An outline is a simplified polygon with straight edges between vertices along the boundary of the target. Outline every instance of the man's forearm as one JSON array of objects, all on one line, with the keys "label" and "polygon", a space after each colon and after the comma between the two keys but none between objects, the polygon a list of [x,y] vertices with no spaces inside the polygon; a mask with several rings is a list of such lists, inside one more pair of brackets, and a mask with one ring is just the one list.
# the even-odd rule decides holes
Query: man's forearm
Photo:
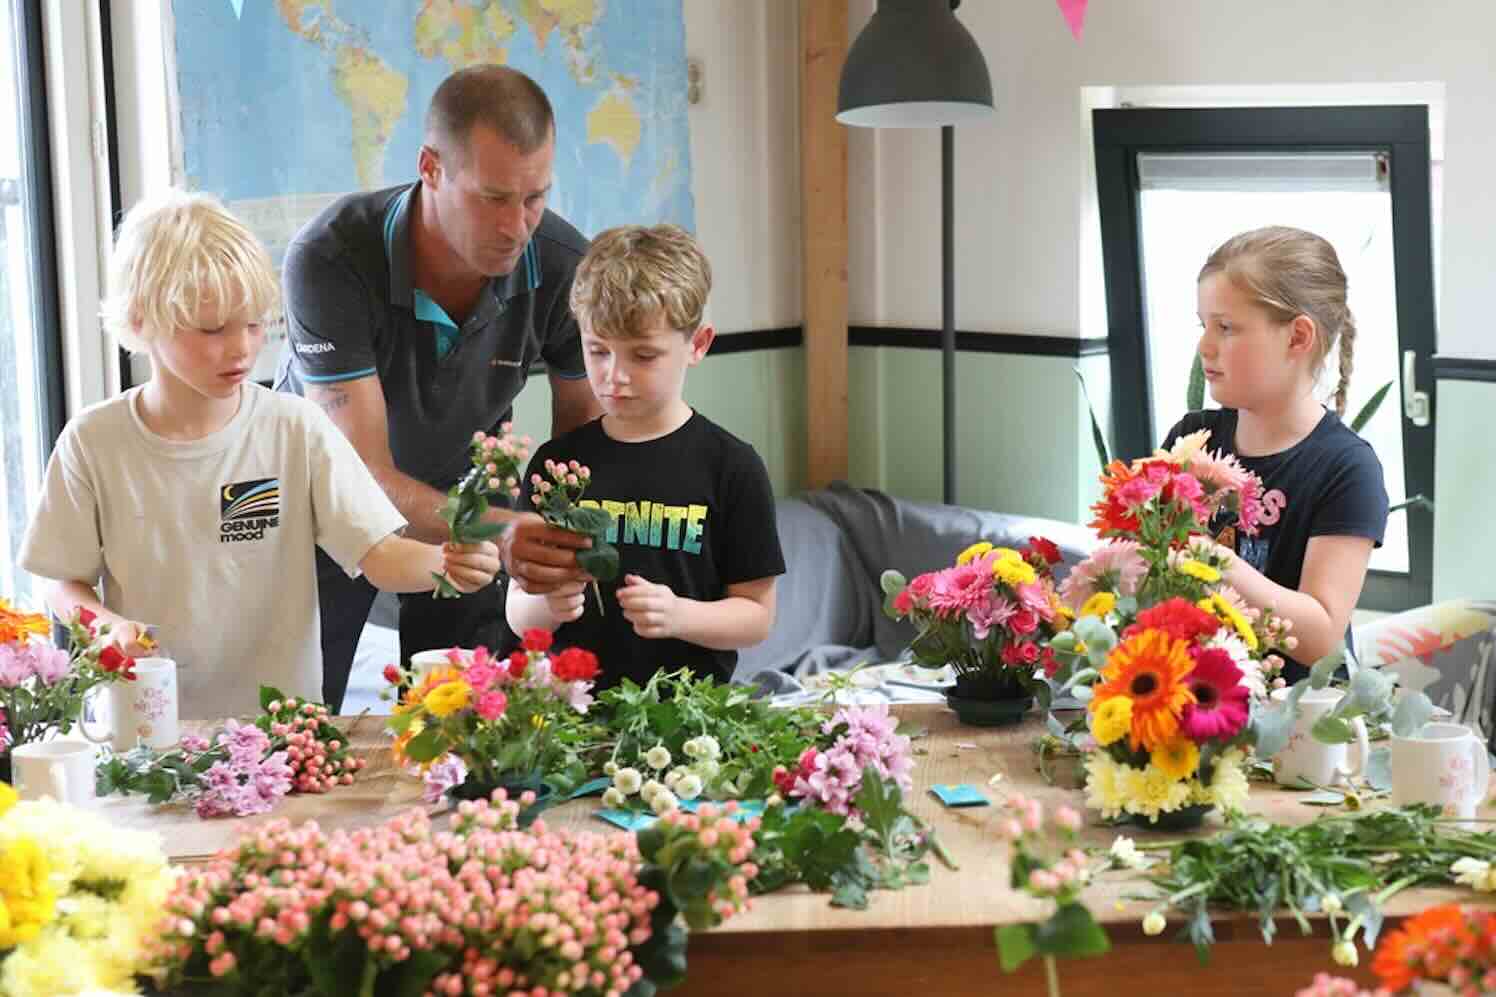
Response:
[{"label": "man's forearm", "polygon": [[[448,499],[445,493],[393,468],[371,468],[374,477],[391,501],[409,523],[403,535],[428,543],[443,544],[448,538],[448,526],[439,514]],[[491,508],[485,518],[494,522],[508,521],[516,515],[510,510],[502,508]]]}]

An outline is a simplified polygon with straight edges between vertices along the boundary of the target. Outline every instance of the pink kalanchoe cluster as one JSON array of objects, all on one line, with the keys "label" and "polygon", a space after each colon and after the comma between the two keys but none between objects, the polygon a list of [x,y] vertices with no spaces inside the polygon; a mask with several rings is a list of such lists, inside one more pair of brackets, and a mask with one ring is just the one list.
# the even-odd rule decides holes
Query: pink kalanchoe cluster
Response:
[{"label": "pink kalanchoe cluster", "polygon": [[218,745],[226,749],[226,757],[213,763],[205,772],[195,804],[196,813],[203,818],[226,816],[247,816],[269,812],[277,800],[291,791],[293,774],[284,751],[271,751],[270,737],[257,727],[229,720],[217,739]]},{"label": "pink kalanchoe cluster", "polygon": [[331,724],[331,714],[325,705],[303,701],[290,697],[283,701],[272,701],[268,706],[270,734],[284,741],[286,758],[291,768],[294,791],[301,793],[324,793],[340,785],[351,785],[357,772],[367,766],[367,760],[353,755],[348,748],[345,735]]},{"label": "pink kalanchoe cluster", "polygon": [[1327,973],[1321,972],[1315,976],[1311,985],[1297,991],[1294,997],[1374,997],[1374,995],[1385,995],[1385,991],[1369,991],[1359,987],[1354,981],[1339,977],[1334,977]]},{"label": "pink kalanchoe cluster", "polygon": [[517,498],[520,492],[517,467],[522,467],[528,457],[533,441],[529,436],[513,436],[511,422],[501,424],[499,436],[489,435],[480,430],[475,432],[472,439],[473,452],[472,457],[475,466],[482,466],[489,477],[486,483],[488,492],[502,492]]},{"label": "pink kalanchoe cluster", "polygon": [[1065,804],[1055,808],[1047,828],[1042,805],[1036,800],[1015,794],[1004,802],[1004,815],[997,823],[997,834],[1011,846],[1012,887],[1038,897],[1070,902],[1091,879],[1091,869],[1085,852],[1074,845],[1075,836],[1084,823],[1081,814]]},{"label": "pink kalanchoe cluster", "polygon": [[575,460],[559,461],[548,459],[543,462],[546,474],[532,473],[530,479],[532,487],[531,502],[538,507],[547,505],[551,501],[549,494],[558,489],[569,500],[574,502],[584,493],[590,482],[590,468]]},{"label": "pink kalanchoe cluster", "polygon": [[[166,987],[195,976],[227,977],[253,965],[256,986],[269,991],[305,976],[305,962],[340,950],[346,937],[356,936],[371,957],[375,973],[384,973],[422,953],[432,994],[621,995],[643,976],[630,949],[649,940],[659,895],[639,883],[641,860],[635,838],[549,830],[541,820],[529,831],[515,830],[518,809],[533,802],[530,792],[511,802],[499,789],[490,802],[462,802],[450,831],[435,831],[425,813],[416,809],[375,827],[325,834],[312,821],[298,827],[276,820],[256,829],[206,867],[183,874],[167,901],[154,959],[157,978]],[[725,859],[721,879],[706,885],[712,906],[722,917],[746,905],[752,841],[705,813],[663,825],[683,840],[676,853]],[[325,921],[331,939],[313,944],[311,931]]]},{"label": "pink kalanchoe cluster", "polygon": [[898,721],[883,703],[878,705],[844,707],[823,725],[823,733],[836,735],[836,741],[827,749],[806,748],[794,770],[779,769],[774,776],[776,786],[784,796],[809,800],[834,813],[845,815],[857,813],[852,801],[860,789],[864,771],[871,767],[881,779],[893,782],[906,792],[911,788],[913,761],[909,738],[896,733]]}]

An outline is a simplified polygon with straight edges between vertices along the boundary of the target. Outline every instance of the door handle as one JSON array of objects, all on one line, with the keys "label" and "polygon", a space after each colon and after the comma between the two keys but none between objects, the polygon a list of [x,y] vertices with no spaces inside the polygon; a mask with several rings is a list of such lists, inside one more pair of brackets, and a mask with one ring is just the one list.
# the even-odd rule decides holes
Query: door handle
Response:
[{"label": "door handle", "polygon": [[1430,401],[1428,393],[1417,388],[1416,351],[1406,349],[1403,354],[1402,383],[1402,391],[1405,417],[1417,427],[1426,427],[1430,422]]}]

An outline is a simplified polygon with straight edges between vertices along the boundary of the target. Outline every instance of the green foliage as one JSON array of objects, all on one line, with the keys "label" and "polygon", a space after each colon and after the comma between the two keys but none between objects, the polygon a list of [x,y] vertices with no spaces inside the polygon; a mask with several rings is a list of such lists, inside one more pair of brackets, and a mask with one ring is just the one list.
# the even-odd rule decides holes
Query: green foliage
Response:
[{"label": "green foliage", "polygon": [[1084,905],[1079,903],[1060,904],[1051,917],[1039,923],[1021,923],[999,926],[995,932],[1001,968],[1006,972],[1013,972],[1034,956],[1051,956],[1090,957],[1104,954],[1110,950],[1109,941],[1104,931]]},{"label": "green foliage", "polygon": [[[475,544],[495,539],[505,531],[508,522],[491,522],[486,519],[491,506],[489,495],[506,494],[517,486],[522,464],[528,452],[507,431],[507,427],[502,444],[497,438],[478,435],[470,445],[470,468],[466,475],[449,490],[447,500],[438,511],[448,528],[450,541],[460,544]],[[455,598],[462,595],[444,575],[433,573],[435,598]]]},{"label": "green foliage", "polygon": [[1085,380],[1078,368],[1073,369],[1080,383],[1083,396],[1088,408],[1093,436],[1093,441],[1101,468],[1105,469],[1110,462],[1110,458],[1105,435],[1102,431],[1091,402]]}]

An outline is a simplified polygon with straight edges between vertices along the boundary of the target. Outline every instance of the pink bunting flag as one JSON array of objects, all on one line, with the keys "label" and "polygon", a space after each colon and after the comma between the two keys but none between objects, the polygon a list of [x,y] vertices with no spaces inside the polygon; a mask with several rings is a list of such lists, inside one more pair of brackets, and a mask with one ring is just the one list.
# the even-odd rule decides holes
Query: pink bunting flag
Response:
[{"label": "pink bunting flag", "polygon": [[1078,42],[1081,38],[1088,0],[1057,0],[1061,12],[1072,33],[1074,39]]}]

